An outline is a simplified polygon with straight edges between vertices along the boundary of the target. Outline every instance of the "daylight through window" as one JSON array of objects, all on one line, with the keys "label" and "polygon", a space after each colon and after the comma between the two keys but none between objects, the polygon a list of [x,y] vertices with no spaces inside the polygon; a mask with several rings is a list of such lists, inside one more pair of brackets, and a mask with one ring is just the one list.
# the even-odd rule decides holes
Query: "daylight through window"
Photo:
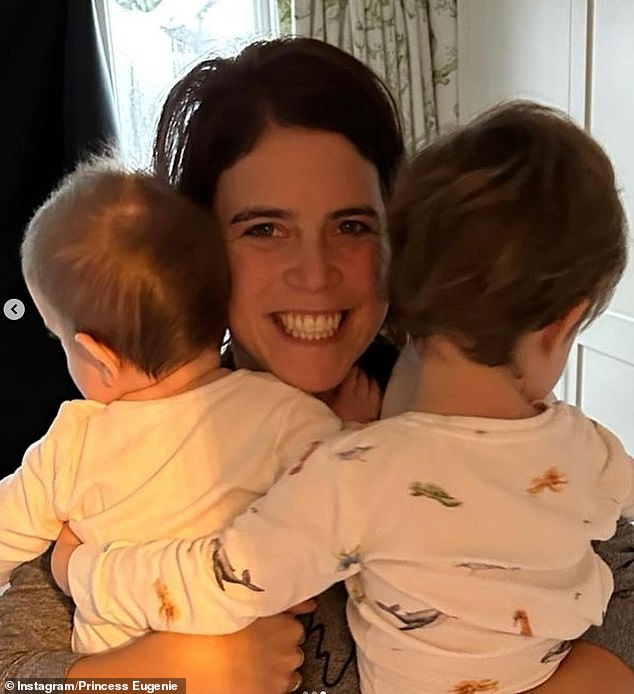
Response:
[{"label": "daylight through window", "polygon": [[266,0],[103,0],[101,15],[103,33],[106,39],[108,64],[111,71],[119,115],[122,156],[127,163],[136,166],[146,166],[149,162],[152,138],[161,106],[171,86],[190,68],[201,59],[211,54],[226,56],[235,53],[255,38],[267,38],[277,33],[275,6],[275,0],[270,3]]}]

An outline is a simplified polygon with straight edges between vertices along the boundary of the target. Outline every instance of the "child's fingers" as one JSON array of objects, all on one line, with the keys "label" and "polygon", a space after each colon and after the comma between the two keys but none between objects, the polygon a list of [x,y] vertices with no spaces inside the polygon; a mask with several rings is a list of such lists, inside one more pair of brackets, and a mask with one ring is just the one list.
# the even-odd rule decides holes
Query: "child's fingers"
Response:
[{"label": "child's fingers", "polygon": [[380,411],[381,401],[381,394],[378,386],[359,366],[354,366],[341,384],[334,399],[329,404],[335,413],[345,422],[367,423],[376,419]]}]

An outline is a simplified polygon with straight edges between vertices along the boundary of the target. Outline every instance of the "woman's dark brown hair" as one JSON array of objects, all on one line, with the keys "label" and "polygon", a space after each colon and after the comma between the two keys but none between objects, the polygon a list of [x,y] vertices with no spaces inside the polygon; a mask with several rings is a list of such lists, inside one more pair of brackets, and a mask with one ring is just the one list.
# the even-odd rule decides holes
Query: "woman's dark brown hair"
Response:
[{"label": "woman's dark brown hair", "polygon": [[387,89],[373,72],[353,57],[337,48],[317,40],[305,38],[285,38],[251,44],[235,57],[208,59],[195,67],[173,87],[164,104],[155,139],[153,160],[154,170],[198,204],[207,207],[212,205],[219,175],[250,151],[269,123],[338,133],[353,143],[359,152],[376,166],[385,196],[389,195],[403,152],[401,129],[395,104]]},{"label": "woman's dark brown hair", "polygon": [[519,101],[502,104],[423,150],[415,159],[397,187],[389,219],[392,254],[390,281],[390,322],[398,337],[424,338],[436,333],[451,338],[475,361],[491,366],[509,363],[518,337],[554,322],[583,300],[589,301],[586,323],[596,317],[606,306],[626,264],[626,222],[609,159],[597,143],[562,112],[529,102]]},{"label": "woman's dark brown hair", "polygon": [[[209,59],[197,65],[172,88],[163,107],[154,144],[153,161],[154,171],[199,205],[207,209],[213,205],[219,176],[238,160],[249,153],[269,124],[331,132],[341,135],[354,145],[360,154],[376,167],[384,196],[388,200],[404,154],[401,126],[395,102],[383,82],[367,67],[344,51],[318,40],[306,38],[286,38],[252,43],[235,57]],[[359,359],[359,364],[384,390],[395,358],[393,346],[379,337]],[[230,349],[224,354],[227,366],[232,366]]]}]

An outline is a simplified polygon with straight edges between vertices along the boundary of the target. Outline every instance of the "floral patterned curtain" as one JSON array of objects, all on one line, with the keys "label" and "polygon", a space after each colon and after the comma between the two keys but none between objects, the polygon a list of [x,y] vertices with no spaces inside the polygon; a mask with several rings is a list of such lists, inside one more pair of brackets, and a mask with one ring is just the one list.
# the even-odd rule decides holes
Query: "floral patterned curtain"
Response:
[{"label": "floral patterned curtain", "polygon": [[406,146],[411,153],[457,123],[458,117],[457,70],[457,13],[456,0],[278,0],[281,34],[287,35],[311,36],[335,45],[350,53],[373,69],[387,83],[399,106],[403,121]]}]

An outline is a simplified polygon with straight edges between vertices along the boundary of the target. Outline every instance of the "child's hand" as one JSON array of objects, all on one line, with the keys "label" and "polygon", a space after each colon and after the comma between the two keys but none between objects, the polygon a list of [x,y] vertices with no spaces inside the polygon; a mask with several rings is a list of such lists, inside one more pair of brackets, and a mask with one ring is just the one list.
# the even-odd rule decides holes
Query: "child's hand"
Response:
[{"label": "child's hand", "polygon": [[68,566],[70,558],[73,552],[81,543],[79,539],[73,532],[67,523],[65,523],[57,538],[52,554],[51,561],[51,571],[54,579],[59,587],[66,595],[70,595],[70,591],[68,579]]},{"label": "child's hand", "polygon": [[358,366],[354,366],[339,387],[337,393],[328,404],[336,415],[345,422],[354,422],[365,424],[377,420],[380,413],[382,396],[378,384],[366,375]]}]

